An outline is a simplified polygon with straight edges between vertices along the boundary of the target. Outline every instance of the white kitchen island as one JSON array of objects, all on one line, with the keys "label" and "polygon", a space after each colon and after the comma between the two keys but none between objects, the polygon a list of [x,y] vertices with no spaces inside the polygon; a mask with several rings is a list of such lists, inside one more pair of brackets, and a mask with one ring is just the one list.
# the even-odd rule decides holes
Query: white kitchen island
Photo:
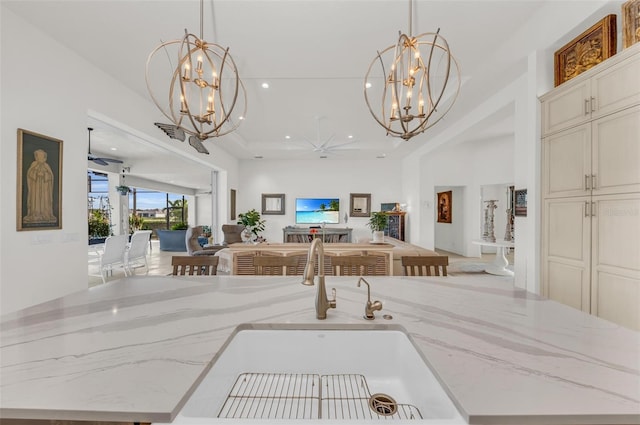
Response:
[{"label": "white kitchen island", "polygon": [[[0,418],[159,422],[171,422],[207,371],[214,357],[240,324],[254,323],[339,329],[346,326],[377,327],[390,324],[404,327],[468,423],[497,424],[640,424],[640,334],[563,305],[514,288],[507,277],[484,275],[417,278],[395,276],[366,278],[372,285],[372,297],[384,303],[374,322],[362,319],[367,290],[357,287],[355,277],[327,277],[327,288],[337,288],[337,308],[329,310],[327,321],[315,320],[314,301],[316,287],[301,286],[299,277],[218,276],[214,277],[133,277],[115,281],[1,317]],[[394,316],[390,321],[382,319],[383,314]]]}]

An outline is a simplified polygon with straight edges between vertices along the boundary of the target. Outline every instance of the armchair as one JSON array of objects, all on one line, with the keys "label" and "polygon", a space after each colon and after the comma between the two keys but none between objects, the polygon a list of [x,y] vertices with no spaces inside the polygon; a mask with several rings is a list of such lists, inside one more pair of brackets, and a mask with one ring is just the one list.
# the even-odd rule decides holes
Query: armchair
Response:
[{"label": "armchair", "polygon": [[226,246],[235,243],[239,243],[243,241],[241,235],[246,226],[242,225],[236,225],[226,224],[222,225],[222,229],[224,236],[224,240],[222,245]]},{"label": "armchair", "polygon": [[215,255],[218,251],[224,247],[223,245],[215,246],[207,246],[206,248],[202,247],[198,241],[198,236],[202,234],[202,226],[196,226],[194,227],[190,227],[186,230],[185,239],[188,255],[193,256],[211,255]]}]

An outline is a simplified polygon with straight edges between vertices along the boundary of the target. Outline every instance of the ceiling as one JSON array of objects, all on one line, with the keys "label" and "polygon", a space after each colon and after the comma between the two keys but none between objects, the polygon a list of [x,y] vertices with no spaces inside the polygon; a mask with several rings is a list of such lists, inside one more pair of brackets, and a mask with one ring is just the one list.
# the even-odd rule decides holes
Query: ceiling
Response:
[{"label": "ceiling", "polygon": [[[364,75],[377,52],[395,43],[399,31],[408,32],[409,1],[393,0],[204,0],[204,39],[229,47],[247,91],[247,115],[238,130],[226,136],[206,141],[204,145],[215,144],[239,159],[318,159],[323,156],[332,159],[402,158],[427,145],[439,135],[454,128],[483,102],[524,71],[528,52],[548,49],[575,26],[605,5],[613,3],[618,11],[620,2],[569,0],[509,0],[505,1],[415,0],[413,10],[413,34],[439,31],[447,40],[460,65],[463,84],[457,101],[444,120],[425,133],[407,141],[386,136],[385,130],[374,121],[365,104],[363,92]],[[199,34],[199,2],[191,0],[156,1],[152,0],[20,1],[3,0],[3,5],[145,98],[150,99],[145,85],[144,72],[147,56],[160,42],[182,37],[185,28]],[[167,137],[150,123],[145,127],[146,141],[115,125],[92,119],[88,124],[96,128],[92,135],[92,153],[124,159],[135,170],[154,170],[137,164],[164,164],[151,178],[186,186],[208,174],[207,167],[192,162],[190,167],[179,166],[179,176],[173,167],[185,159],[148,141]],[[513,135],[513,111],[499,111],[456,135],[458,143]]]}]

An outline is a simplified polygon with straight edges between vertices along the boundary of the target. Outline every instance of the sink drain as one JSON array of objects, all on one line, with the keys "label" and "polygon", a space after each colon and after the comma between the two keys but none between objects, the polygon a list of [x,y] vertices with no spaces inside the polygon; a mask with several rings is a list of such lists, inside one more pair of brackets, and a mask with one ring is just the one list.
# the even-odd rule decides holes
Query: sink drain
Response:
[{"label": "sink drain", "polygon": [[376,393],[369,398],[369,408],[378,414],[385,416],[390,416],[394,415],[397,411],[397,404],[395,400],[390,396],[385,394],[380,393]]}]

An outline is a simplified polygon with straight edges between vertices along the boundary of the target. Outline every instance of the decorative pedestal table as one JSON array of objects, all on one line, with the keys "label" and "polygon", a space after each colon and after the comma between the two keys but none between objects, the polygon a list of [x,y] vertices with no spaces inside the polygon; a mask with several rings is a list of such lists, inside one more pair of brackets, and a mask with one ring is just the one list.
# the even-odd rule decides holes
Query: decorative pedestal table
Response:
[{"label": "decorative pedestal table", "polygon": [[478,245],[495,247],[497,248],[495,257],[493,263],[489,264],[485,270],[486,273],[502,276],[514,276],[514,272],[506,268],[509,264],[505,254],[505,249],[515,247],[514,243],[509,241],[500,241],[492,242],[481,240],[473,240],[472,243]]}]

